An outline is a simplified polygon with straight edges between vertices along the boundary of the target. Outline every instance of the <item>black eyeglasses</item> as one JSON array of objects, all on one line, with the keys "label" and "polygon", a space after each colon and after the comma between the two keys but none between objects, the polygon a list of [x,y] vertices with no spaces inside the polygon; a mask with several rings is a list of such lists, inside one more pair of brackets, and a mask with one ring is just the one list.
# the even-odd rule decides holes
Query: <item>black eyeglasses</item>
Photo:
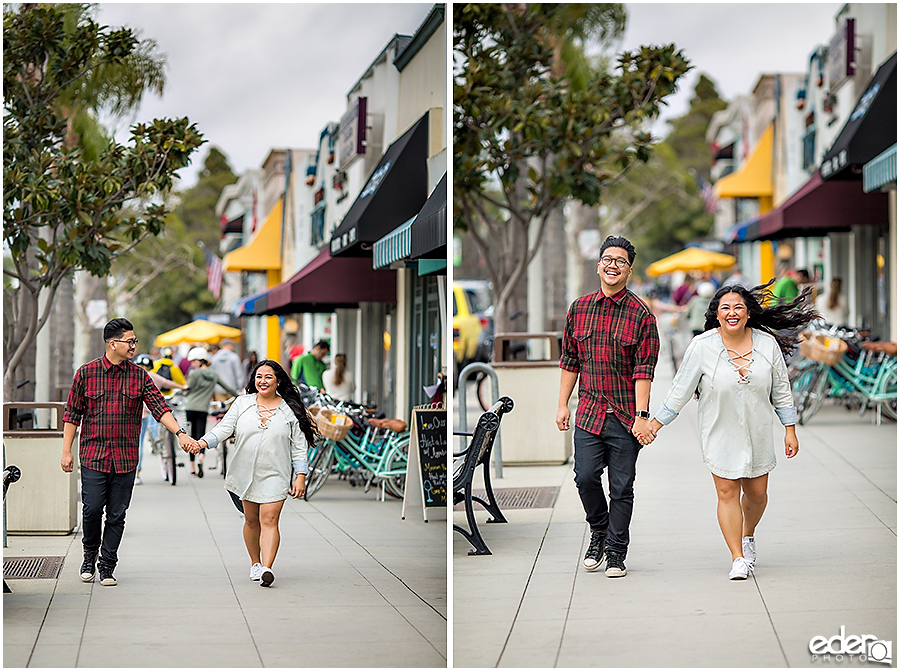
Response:
[{"label": "black eyeglasses", "polygon": [[111,339],[115,342],[121,342],[126,344],[130,347],[136,347],[140,341],[136,338],[132,339],[126,340],[115,339]]},{"label": "black eyeglasses", "polygon": [[599,259],[603,266],[608,266],[614,263],[617,267],[621,269],[629,265],[628,260],[624,258],[618,257],[614,257],[604,256]]}]

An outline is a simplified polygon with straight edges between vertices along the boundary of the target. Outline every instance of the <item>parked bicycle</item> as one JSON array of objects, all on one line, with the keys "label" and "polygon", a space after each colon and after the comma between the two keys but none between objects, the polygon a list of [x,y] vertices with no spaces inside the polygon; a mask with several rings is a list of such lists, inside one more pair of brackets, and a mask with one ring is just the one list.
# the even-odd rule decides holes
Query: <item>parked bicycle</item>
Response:
[{"label": "parked bicycle", "polygon": [[308,501],[333,473],[353,486],[363,486],[367,492],[373,484],[382,488],[383,492],[399,498],[404,495],[408,456],[409,434],[404,421],[371,417],[373,409],[347,402],[338,402],[324,394],[319,394],[310,407],[321,435],[315,446],[309,450],[305,497]]},{"label": "parked bicycle", "polygon": [[841,402],[849,409],[859,407],[861,416],[871,407],[876,410],[876,421],[880,422],[882,413],[892,419],[897,420],[897,364],[895,343],[865,341],[865,335],[855,329],[845,329],[819,324],[817,330],[809,333],[800,346],[802,358],[793,364],[790,371],[800,425],[806,424],[820,409],[827,398]]},{"label": "parked bicycle", "polygon": [[[208,428],[218,423],[227,412],[229,408],[236,398],[232,397],[221,401],[211,400],[208,415],[213,418],[213,422]],[[234,444],[234,436],[222,442],[216,447],[219,449],[219,458],[217,466],[221,466],[221,474],[223,478],[227,476],[227,466],[228,448]],[[213,466],[208,469],[213,470],[216,466]]]}]

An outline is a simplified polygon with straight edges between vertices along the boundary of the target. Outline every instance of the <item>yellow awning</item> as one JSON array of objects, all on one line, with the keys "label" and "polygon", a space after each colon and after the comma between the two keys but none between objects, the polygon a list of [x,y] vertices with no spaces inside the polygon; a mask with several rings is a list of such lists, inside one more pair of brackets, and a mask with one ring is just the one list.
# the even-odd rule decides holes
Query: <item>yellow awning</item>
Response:
[{"label": "yellow awning", "polygon": [[224,271],[256,271],[279,270],[281,266],[281,233],[283,197],[276,204],[269,213],[262,225],[249,243],[225,255],[223,262]]},{"label": "yellow awning", "polygon": [[718,180],[714,187],[714,195],[719,198],[754,198],[769,197],[773,196],[772,173],[772,165],[774,126],[770,125],[766,130],[747,161],[741,169]]}]

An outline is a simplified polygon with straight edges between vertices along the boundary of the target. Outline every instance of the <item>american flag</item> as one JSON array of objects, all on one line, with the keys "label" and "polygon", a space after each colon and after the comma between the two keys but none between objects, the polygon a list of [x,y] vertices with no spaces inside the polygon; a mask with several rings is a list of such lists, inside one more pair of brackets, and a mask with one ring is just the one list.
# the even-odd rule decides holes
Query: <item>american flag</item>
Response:
[{"label": "american flag", "polygon": [[700,188],[700,194],[705,204],[705,212],[708,214],[715,214],[717,210],[717,199],[714,194],[712,185],[697,174],[696,179],[697,183]]},{"label": "american flag", "polygon": [[207,275],[207,287],[217,301],[220,298],[223,275],[223,269],[222,260],[217,256],[213,254],[205,246],[203,247],[206,259]]}]

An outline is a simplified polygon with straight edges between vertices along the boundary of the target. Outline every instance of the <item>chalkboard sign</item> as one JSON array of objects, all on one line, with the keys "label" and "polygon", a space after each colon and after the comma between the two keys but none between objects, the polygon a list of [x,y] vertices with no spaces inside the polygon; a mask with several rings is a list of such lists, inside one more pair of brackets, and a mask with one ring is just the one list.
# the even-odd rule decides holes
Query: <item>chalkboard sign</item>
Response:
[{"label": "chalkboard sign", "polygon": [[425,507],[445,507],[447,503],[447,410],[433,410],[417,409],[414,413],[416,420],[415,425]]}]

